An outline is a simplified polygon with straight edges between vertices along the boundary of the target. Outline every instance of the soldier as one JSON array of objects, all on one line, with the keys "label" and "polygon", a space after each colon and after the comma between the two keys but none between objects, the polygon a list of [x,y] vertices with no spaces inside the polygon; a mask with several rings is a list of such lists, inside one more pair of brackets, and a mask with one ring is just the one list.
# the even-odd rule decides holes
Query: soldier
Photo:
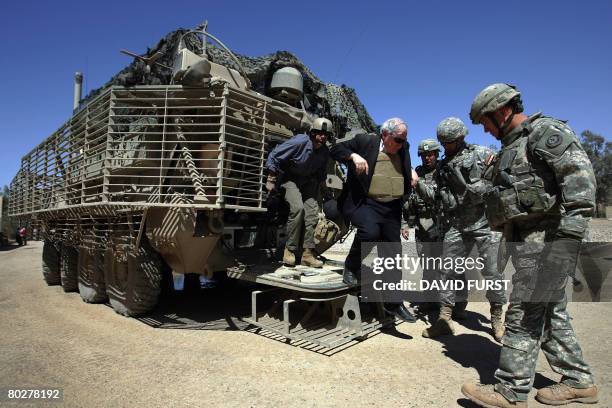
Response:
[{"label": "soldier", "polygon": [[562,405],[572,402],[595,403],[599,397],[589,366],[584,361],[566,309],[567,300],[565,296],[568,269],[575,268],[578,246],[585,233],[594,208],[595,180],[591,163],[573,131],[563,122],[537,113],[529,117],[524,114],[520,94],[514,86],[498,83],[487,87],[477,95],[471,106],[470,117],[474,124],[483,124],[484,130],[502,142],[502,149],[488,176],[495,188],[486,195],[487,214],[492,226],[503,226],[505,238],[516,242],[510,254],[516,271],[512,278],[513,288],[506,316],[506,326],[499,363],[495,376],[500,382],[494,385],[463,384],[462,393],[479,405],[489,407],[527,407],[527,398],[533,382],[538,354],[541,347],[552,369],[562,375],[561,382],[539,390],[536,397],[539,402],[552,405]]},{"label": "soldier", "polygon": [[314,232],[318,219],[318,198],[320,187],[326,176],[326,165],[329,158],[329,151],[326,145],[327,138],[333,134],[331,121],[325,118],[318,118],[314,122],[309,135],[301,134],[294,137],[276,147],[269,155],[267,162],[268,174],[266,188],[269,192],[273,191],[279,183],[284,190],[284,197],[289,206],[289,215],[287,223],[287,240],[283,256],[283,262],[289,266],[295,266],[296,262],[295,254],[303,234],[303,252],[300,264],[318,268],[322,267],[323,262],[316,258],[314,236]]},{"label": "soldier", "polygon": [[[482,194],[487,190],[489,185],[482,177],[486,166],[493,156],[493,152],[483,146],[465,144],[464,139],[468,132],[467,127],[459,118],[450,117],[441,121],[437,127],[437,136],[445,151],[445,157],[439,164],[436,176],[436,182],[438,189],[437,196],[441,202],[444,215],[444,223],[440,225],[442,232],[443,250],[442,259],[468,257],[473,247],[477,247],[479,255],[483,260],[484,268],[480,271],[484,279],[502,282],[504,274],[497,265],[497,252],[499,248],[500,234],[491,231],[488,225]],[[423,331],[422,336],[434,338],[441,335],[454,334],[452,315],[455,304],[455,290],[442,288],[439,292],[440,306],[440,314],[438,320],[430,327]],[[487,290],[486,296],[490,303],[491,321],[494,338],[500,342],[503,332],[502,315],[503,311],[502,307],[505,302],[505,291],[502,287]],[[454,270],[443,268],[440,275],[440,281],[462,279],[463,275],[459,276]]]},{"label": "soldier", "polygon": [[[435,196],[435,170],[437,166],[440,149],[439,143],[434,139],[423,139],[418,146],[418,154],[421,158],[422,164],[415,168],[418,178],[415,190],[403,207],[403,216],[407,224],[402,230],[402,236],[408,240],[408,226],[416,226],[415,235],[418,255],[427,258],[441,257],[440,244],[433,244],[440,241],[440,232],[437,224],[438,219],[433,201],[426,198]],[[437,303],[430,300],[437,298],[437,292],[429,292],[425,302],[419,305],[419,310],[423,312],[437,308]],[[423,268],[423,279],[430,282],[438,278],[438,271],[433,267]]]}]

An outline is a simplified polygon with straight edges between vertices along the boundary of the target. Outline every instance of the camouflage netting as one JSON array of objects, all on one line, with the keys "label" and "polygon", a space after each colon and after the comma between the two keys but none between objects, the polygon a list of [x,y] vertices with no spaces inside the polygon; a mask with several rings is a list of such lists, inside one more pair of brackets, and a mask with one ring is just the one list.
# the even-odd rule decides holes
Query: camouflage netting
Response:
[{"label": "camouflage netting", "polygon": [[[330,118],[340,131],[338,136],[342,137],[345,131],[363,129],[369,132],[376,131],[377,127],[353,89],[344,85],[326,84],[317,77],[294,55],[286,51],[279,51],[273,54],[257,57],[250,57],[236,54],[252,84],[253,89],[259,93],[266,94],[271,81],[272,75],[277,69],[289,66],[296,68],[301,72],[304,79],[305,107],[310,113]],[[130,86],[146,84],[157,85],[171,83],[171,71],[155,64],[147,74],[145,64],[139,60],[135,60],[103,86],[90,92],[82,102],[86,103],[106,88],[113,85]],[[173,65],[181,35],[188,30],[180,29],[167,34],[153,49],[147,49],[147,57],[159,52],[163,55],[156,62],[172,67]],[[235,63],[224,50],[209,43],[207,47],[208,58],[213,62],[238,69]],[[201,53],[201,41],[194,35],[186,35],[184,40],[188,48],[197,53]]]}]

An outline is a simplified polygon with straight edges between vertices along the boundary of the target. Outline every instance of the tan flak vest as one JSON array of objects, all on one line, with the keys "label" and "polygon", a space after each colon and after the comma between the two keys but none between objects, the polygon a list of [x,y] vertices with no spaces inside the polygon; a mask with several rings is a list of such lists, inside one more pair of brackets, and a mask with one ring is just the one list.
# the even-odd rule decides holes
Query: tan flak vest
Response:
[{"label": "tan flak vest", "polygon": [[382,202],[388,202],[400,198],[404,195],[404,179],[401,168],[401,161],[399,154],[391,155],[381,150],[378,155],[374,172],[368,193],[369,197]]}]

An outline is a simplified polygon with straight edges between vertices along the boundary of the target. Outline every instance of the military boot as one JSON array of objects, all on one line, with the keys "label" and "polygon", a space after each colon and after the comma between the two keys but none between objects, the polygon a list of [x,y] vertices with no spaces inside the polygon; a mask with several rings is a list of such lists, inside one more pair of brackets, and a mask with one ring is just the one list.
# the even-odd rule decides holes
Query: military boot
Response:
[{"label": "military boot", "polygon": [[502,319],[503,315],[503,305],[500,303],[491,303],[490,308],[491,318],[491,322],[493,334],[494,339],[500,343],[504,333],[504,327]]},{"label": "military boot", "polygon": [[461,390],[464,395],[473,402],[483,407],[494,408],[527,408],[528,406],[527,401],[519,401],[513,402],[508,400],[501,394],[496,391],[495,390],[493,385],[486,385],[471,383],[467,383],[463,385]]},{"label": "military boot", "polygon": [[295,266],[296,260],[296,258],[294,252],[293,252],[287,248],[285,248],[283,256],[283,263],[287,266]]},{"label": "military boot", "polygon": [[420,304],[419,304],[417,308],[419,313],[427,313],[435,311],[438,311],[440,307],[439,303],[435,302],[424,302]]},{"label": "military boot", "polygon": [[596,386],[592,386],[588,388],[574,388],[562,383],[558,383],[538,390],[536,397],[536,400],[544,404],[553,405],[565,405],[574,402],[578,402],[590,404],[597,403],[598,401],[598,390]]},{"label": "military boot", "polygon": [[452,314],[452,306],[446,305],[441,305],[439,317],[435,323],[430,327],[422,331],[422,336],[426,338],[433,338],[444,335],[454,335],[454,330],[452,320],[451,318]]},{"label": "military boot", "polygon": [[317,259],[312,249],[308,248],[305,248],[302,255],[301,261],[301,265],[308,266],[316,268],[320,268],[323,266],[323,262]]},{"label": "military boot", "polygon": [[466,309],[468,302],[466,301],[462,301],[464,302],[456,302],[454,308],[453,306],[452,318],[456,320],[466,320],[467,318],[467,314]]}]

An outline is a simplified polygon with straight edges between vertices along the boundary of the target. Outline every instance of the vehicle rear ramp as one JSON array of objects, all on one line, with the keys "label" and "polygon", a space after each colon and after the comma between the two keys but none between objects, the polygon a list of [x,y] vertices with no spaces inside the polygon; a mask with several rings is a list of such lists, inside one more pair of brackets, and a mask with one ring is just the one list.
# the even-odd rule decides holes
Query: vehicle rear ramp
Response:
[{"label": "vehicle rear ramp", "polygon": [[228,269],[228,277],[256,282],[268,288],[251,291],[251,315],[243,320],[255,327],[253,332],[298,346],[324,352],[342,347],[352,342],[365,339],[382,328],[395,325],[395,318],[385,315],[381,302],[371,303],[360,303],[359,286],[346,286],[342,279],[342,264],[327,259],[323,268],[312,268],[304,266],[288,267],[278,263],[262,263],[250,265],[242,265]]}]

